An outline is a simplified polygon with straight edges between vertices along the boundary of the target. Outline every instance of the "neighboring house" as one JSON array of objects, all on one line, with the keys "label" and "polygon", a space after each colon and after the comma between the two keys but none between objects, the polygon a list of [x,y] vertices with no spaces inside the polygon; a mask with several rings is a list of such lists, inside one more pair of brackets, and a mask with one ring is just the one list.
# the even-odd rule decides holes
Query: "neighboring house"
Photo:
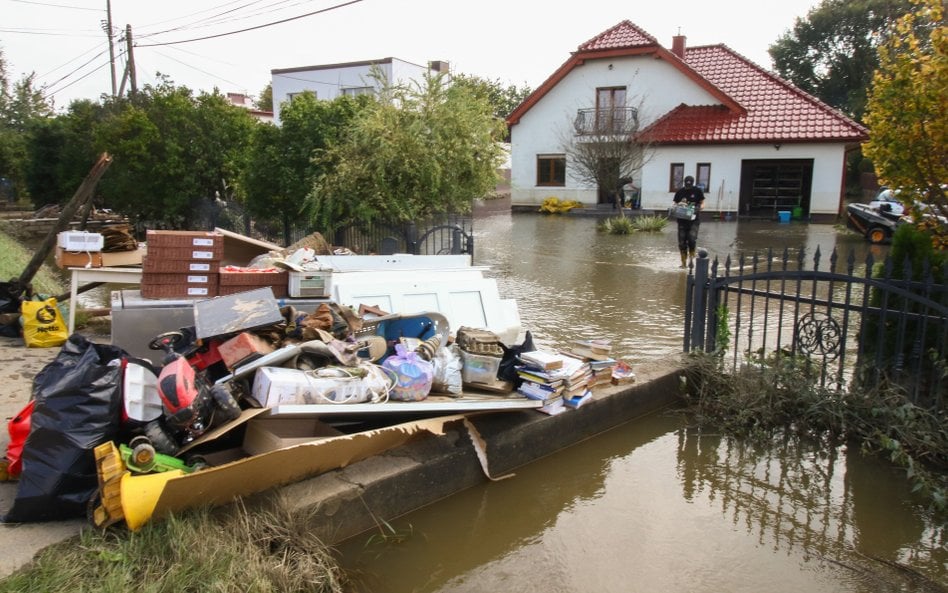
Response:
[{"label": "neighboring house", "polygon": [[651,144],[650,157],[631,182],[641,190],[641,209],[665,211],[685,176],[690,175],[706,190],[705,212],[739,212],[741,216],[776,218],[777,211],[788,210],[815,221],[834,220],[842,208],[846,153],[868,137],[866,128],[723,45],[686,48],[684,36],[675,36],[671,51],[660,46],[656,39],[629,21],[624,21],[586,42],[507,118],[511,131],[511,203],[537,205],[550,196],[575,200],[591,205],[611,200],[609,188],[590,187],[572,178],[563,138],[573,136],[579,142],[591,127],[614,126],[619,133],[625,123],[639,119],[639,140]]},{"label": "neighboring house", "polygon": [[253,102],[252,98],[242,93],[227,92],[226,96],[228,100],[232,105],[244,108],[257,120],[266,123],[273,123],[273,112],[256,109]]},{"label": "neighboring house", "polygon": [[304,92],[313,92],[318,100],[331,100],[343,95],[356,96],[362,94],[375,94],[382,85],[371,76],[372,68],[377,66],[386,81],[392,83],[421,82],[427,73],[435,74],[449,71],[449,64],[444,61],[430,61],[427,67],[390,57],[382,59],[271,70],[273,103],[275,120],[278,124],[281,104]]}]

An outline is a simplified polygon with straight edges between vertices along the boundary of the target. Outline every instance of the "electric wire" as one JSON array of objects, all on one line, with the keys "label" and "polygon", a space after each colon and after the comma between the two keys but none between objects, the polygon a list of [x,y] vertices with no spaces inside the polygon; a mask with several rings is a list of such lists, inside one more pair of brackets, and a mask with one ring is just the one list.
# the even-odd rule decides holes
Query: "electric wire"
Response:
[{"label": "electric wire", "polygon": [[100,12],[104,12],[104,9],[83,7],[48,3],[32,1],[33,0],[9,0],[12,2],[27,4],[70,9]]},{"label": "electric wire", "polygon": [[161,52],[155,50],[155,53],[168,59],[206,75],[239,88],[242,85],[226,79],[196,67],[192,65]]},{"label": "electric wire", "polygon": [[194,42],[199,41],[227,36],[268,27],[275,25],[284,23],[327,12],[364,1],[362,0],[350,0],[350,1],[308,13],[255,26],[229,32],[190,39],[158,43],[136,45],[136,47],[152,47]]}]

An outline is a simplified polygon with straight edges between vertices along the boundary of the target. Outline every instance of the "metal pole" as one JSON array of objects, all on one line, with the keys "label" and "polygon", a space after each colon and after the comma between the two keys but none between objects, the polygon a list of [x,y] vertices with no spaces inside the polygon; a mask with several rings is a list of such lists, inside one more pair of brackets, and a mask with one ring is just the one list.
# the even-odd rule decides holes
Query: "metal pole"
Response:
[{"label": "metal pole", "polygon": [[691,329],[691,336],[690,345],[692,349],[699,348],[703,349],[705,345],[704,339],[706,318],[706,297],[708,280],[709,256],[706,250],[700,249],[695,259],[694,274],[693,321]]}]

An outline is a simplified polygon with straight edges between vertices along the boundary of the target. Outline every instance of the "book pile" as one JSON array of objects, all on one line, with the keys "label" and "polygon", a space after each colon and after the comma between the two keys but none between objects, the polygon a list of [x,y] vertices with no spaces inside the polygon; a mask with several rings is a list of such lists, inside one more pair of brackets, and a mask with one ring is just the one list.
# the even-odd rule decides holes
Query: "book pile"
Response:
[{"label": "book pile", "polygon": [[592,398],[592,394],[591,390],[587,389],[581,394],[568,398],[563,397],[564,405],[568,408],[578,408],[584,404]]},{"label": "book pile", "polygon": [[564,411],[564,397],[572,397],[583,392],[590,373],[588,365],[584,361],[562,354],[539,351],[521,353],[520,359],[523,364],[516,367],[517,372],[522,381],[517,391],[525,397],[543,402],[543,406],[537,410],[550,414],[556,414]]},{"label": "book pile", "polygon": [[618,362],[614,359],[608,358],[605,360],[593,360],[588,363],[591,370],[591,376],[589,380],[589,387],[611,384],[613,383],[613,371]]},{"label": "book pile", "polygon": [[611,380],[614,385],[633,383],[636,377],[629,364],[623,361],[618,361],[612,370]]},{"label": "book pile", "polygon": [[598,338],[592,339],[576,340],[571,344],[570,353],[576,356],[587,359],[597,361],[604,361],[610,359],[610,355],[612,346],[610,341],[605,339]]}]

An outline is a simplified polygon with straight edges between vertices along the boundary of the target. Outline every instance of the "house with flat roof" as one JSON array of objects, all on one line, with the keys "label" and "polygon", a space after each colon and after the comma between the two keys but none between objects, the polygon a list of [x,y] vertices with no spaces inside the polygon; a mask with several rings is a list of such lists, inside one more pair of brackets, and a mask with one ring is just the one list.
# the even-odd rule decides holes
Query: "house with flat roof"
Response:
[{"label": "house with flat roof", "polygon": [[435,74],[449,71],[449,64],[444,61],[430,61],[426,67],[392,57],[378,59],[343,63],[306,66],[271,70],[271,77],[274,114],[274,121],[279,124],[281,104],[304,92],[311,92],[320,100],[332,100],[340,96],[355,96],[363,94],[376,94],[382,83],[371,75],[373,68],[377,68],[385,81],[396,84],[411,81],[421,81],[426,74]]},{"label": "house with flat roof", "polygon": [[606,133],[648,145],[649,155],[630,183],[640,191],[640,207],[645,210],[665,211],[687,175],[705,190],[705,213],[734,213],[746,217],[776,218],[779,211],[791,211],[798,217],[816,221],[832,221],[843,208],[846,154],[868,138],[867,128],[722,44],[687,48],[685,36],[675,36],[670,50],[660,45],[654,37],[626,20],[581,44],[507,119],[511,132],[511,200],[514,205],[540,205],[548,196],[593,205],[611,202],[613,189],[591,186],[576,175],[562,140],[568,136],[577,142]]}]

